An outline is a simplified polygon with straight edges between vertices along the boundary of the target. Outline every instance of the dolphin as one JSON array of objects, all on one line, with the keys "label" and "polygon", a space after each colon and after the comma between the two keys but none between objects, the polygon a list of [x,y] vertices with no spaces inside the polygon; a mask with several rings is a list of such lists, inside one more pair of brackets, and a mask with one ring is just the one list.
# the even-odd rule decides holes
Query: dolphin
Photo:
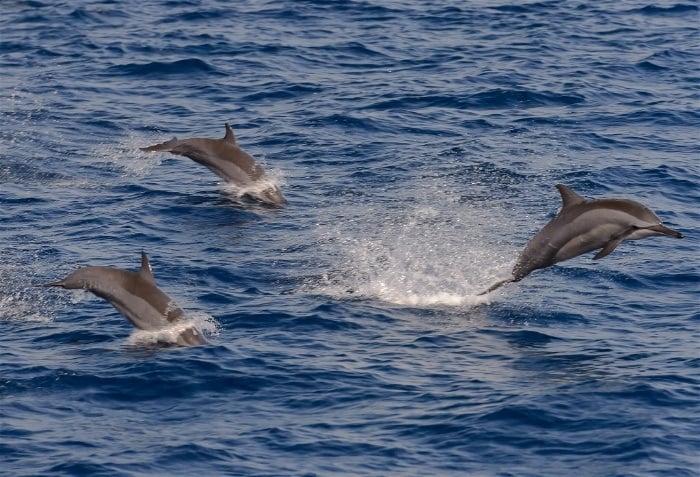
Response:
[{"label": "dolphin", "polygon": [[493,291],[510,282],[517,282],[535,270],[544,268],[594,250],[601,249],[592,259],[596,260],[609,255],[622,241],[639,239],[660,235],[682,238],[682,234],[663,225],[659,218],[648,208],[637,202],[625,199],[609,199],[587,200],[565,185],[557,184],[563,203],[562,208],[550,222],[526,244],[512,271],[512,276],[493,285],[478,295],[484,295]]},{"label": "dolphin", "polygon": [[244,188],[246,194],[264,203],[277,206],[282,206],[287,202],[278,186],[268,179],[260,165],[247,153],[241,149],[229,124],[225,123],[225,135],[223,139],[193,138],[179,140],[175,137],[169,141],[140,149],[147,152],[163,151],[187,157],[205,166],[229,183]]},{"label": "dolphin", "polygon": [[141,268],[136,272],[106,267],[94,266],[82,267],[60,281],[36,285],[44,287],[61,287],[65,289],[85,289],[108,301],[137,328],[149,331],[159,331],[172,328],[179,332],[176,339],[177,344],[183,346],[201,345],[206,342],[201,331],[193,325],[187,325],[181,330],[177,327],[178,323],[183,323],[184,312],[162,291],[157,287],[147,255],[141,252]]}]

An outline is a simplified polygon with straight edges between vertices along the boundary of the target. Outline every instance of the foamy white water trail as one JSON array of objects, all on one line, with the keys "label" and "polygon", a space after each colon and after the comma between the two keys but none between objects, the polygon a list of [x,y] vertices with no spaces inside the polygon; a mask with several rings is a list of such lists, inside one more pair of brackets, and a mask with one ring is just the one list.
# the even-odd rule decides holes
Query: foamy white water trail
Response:
[{"label": "foamy white water trail", "polygon": [[490,235],[490,231],[497,228],[502,218],[491,210],[462,205],[445,208],[436,205],[416,207],[412,209],[372,211],[324,228],[323,235],[326,246],[336,249],[334,269],[312,287],[317,292],[345,298],[355,296],[377,299],[398,305],[424,307],[445,306],[468,306],[488,302],[490,297],[476,296],[494,282],[508,274],[516,253],[514,249],[501,243]]},{"label": "foamy white water trail", "polygon": [[151,331],[135,329],[127,339],[126,344],[130,346],[149,345],[154,345],[166,343],[175,345],[180,334],[192,326],[204,334],[206,338],[218,335],[220,329],[220,325],[212,316],[205,313],[197,312],[185,314],[185,318],[170,326],[159,330]]},{"label": "foamy white water trail", "polygon": [[281,175],[278,170],[272,171],[274,175],[269,173],[265,179],[259,180],[244,186],[241,186],[225,182],[220,182],[220,188],[226,193],[237,198],[241,198],[247,195],[253,197],[261,197],[265,195],[265,192],[277,188],[275,187],[282,188],[283,182]]}]

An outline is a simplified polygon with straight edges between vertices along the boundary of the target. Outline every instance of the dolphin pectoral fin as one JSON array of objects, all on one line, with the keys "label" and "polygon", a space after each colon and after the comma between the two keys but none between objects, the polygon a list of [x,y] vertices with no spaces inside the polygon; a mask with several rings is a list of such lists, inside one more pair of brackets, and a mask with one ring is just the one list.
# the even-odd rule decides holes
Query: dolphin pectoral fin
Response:
[{"label": "dolphin pectoral fin", "polygon": [[477,296],[482,296],[492,292],[506,284],[510,283],[515,281],[513,277],[510,277],[510,278],[500,281],[496,283],[484,291],[480,293],[477,294]]},{"label": "dolphin pectoral fin", "polygon": [[607,242],[605,246],[593,257],[593,260],[597,260],[606,256],[612,252],[625,238],[626,234],[624,234]]},{"label": "dolphin pectoral fin", "polygon": [[612,252],[618,245],[632,234],[640,228],[636,226],[631,226],[623,231],[611,237],[611,238],[605,245],[593,258],[593,260],[597,260],[606,256]]}]

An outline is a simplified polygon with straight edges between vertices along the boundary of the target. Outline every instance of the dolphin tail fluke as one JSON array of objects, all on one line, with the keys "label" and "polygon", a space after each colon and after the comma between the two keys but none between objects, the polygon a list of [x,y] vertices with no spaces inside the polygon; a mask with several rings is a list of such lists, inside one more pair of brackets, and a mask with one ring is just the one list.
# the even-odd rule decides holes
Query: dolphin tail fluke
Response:
[{"label": "dolphin tail fluke", "polygon": [[492,292],[501,287],[505,285],[514,281],[516,280],[512,277],[509,278],[498,282],[497,282],[486,290],[482,292],[477,294],[477,296],[482,296]]},{"label": "dolphin tail fluke", "polygon": [[139,149],[146,152],[171,151],[179,142],[177,138],[173,137],[172,139],[163,143],[162,143],[147,147],[141,148]]}]

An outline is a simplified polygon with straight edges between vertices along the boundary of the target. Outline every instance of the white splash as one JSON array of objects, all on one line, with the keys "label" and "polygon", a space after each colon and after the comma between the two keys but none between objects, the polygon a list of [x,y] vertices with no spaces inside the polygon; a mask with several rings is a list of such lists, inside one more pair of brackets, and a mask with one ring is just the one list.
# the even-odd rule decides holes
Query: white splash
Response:
[{"label": "white splash", "polygon": [[340,225],[324,227],[322,243],[329,247],[337,247],[331,268],[337,270],[327,273],[321,280],[311,284],[308,291],[330,295],[339,298],[361,297],[372,298],[403,306],[429,307],[450,306],[470,306],[487,302],[493,297],[476,295],[508,273],[516,253],[502,244],[488,231],[499,226],[499,215],[490,210],[460,205],[457,213],[426,206],[407,211],[395,211],[406,215],[393,217],[385,211],[371,211],[349,221],[338,221]]},{"label": "white splash", "polygon": [[16,321],[48,323],[54,320],[51,317],[41,312],[41,306],[37,306],[40,298],[25,291],[17,291],[1,296],[0,297],[0,321]]},{"label": "white splash", "polygon": [[39,273],[39,266],[36,254],[29,251],[15,249],[10,246],[4,250],[5,255],[0,266],[0,321],[18,321],[47,323],[53,321],[50,304],[51,300],[43,292],[41,288],[33,287],[38,281],[36,277]]},{"label": "white splash", "polygon": [[264,196],[266,191],[273,190],[277,188],[282,189],[286,182],[283,173],[280,169],[266,169],[264,160],[259,162],[265,171],[265,177],[261,179],[244,186],[237,185],[223,181],[219,182],[219,186],[223,192],[237,198],[241,198],[246,195],[254,197],[260,197]]},{"label": "white splash", "polygon": [[100,159],[105,162],[110,163],[121,169],[123,176],[130,177],[142,177],[148,175],[155,167],[159,166],[167,156],[160,154],[155,154],[142,151],[139,148],[155,143],[154,139],[138,133],[131,133],[121,138],[115,143],[97,144],[91,151],[92,156]]},{"label": "white splash", "polygon": [[166,343],[171,344],[176,344],[178,338],[182,332],[193,326],[208,338],[218,336],[220,329],[220,325],[212,316],[205,313],[194,312],[187,314],[185,318],[178,321],[171,326],[159,330],[151,331],[135,329],[127,339],[125,343],[129,346],[146,346]]},{"label": "white splash", "polygon": [[241,198],[246,195],[256,197],[264,196],[264,193],[269,190],[280,186],[276,181],[269,179],[264,179],[242,186],[220,181],[219,185],[222,191],[236,198]]}]

